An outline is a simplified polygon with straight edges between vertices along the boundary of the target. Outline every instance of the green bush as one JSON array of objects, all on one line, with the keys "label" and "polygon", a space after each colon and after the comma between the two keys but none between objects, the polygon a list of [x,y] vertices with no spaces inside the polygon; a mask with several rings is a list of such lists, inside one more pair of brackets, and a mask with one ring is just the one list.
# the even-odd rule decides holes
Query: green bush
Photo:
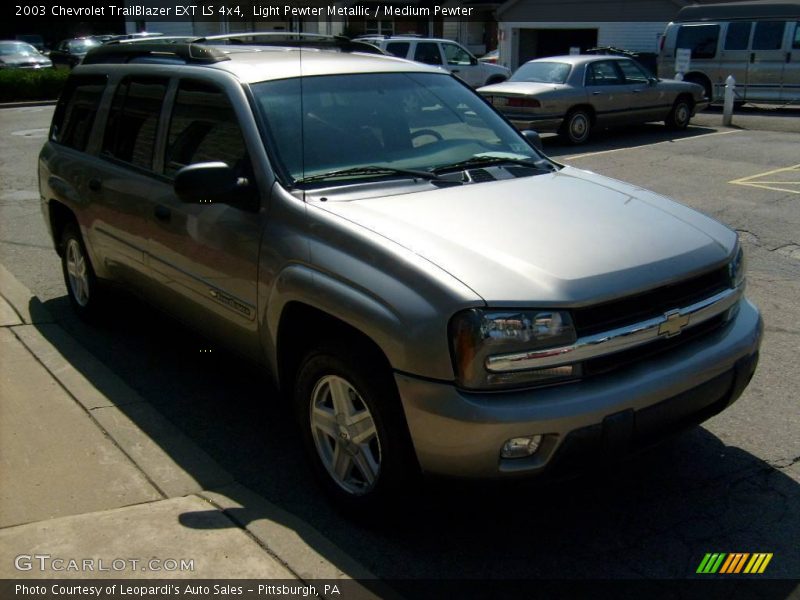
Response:
[{"label": "green bush", "polygon": [[5,68],[0,71],[0,102],[9,102],[35,100],[52,100],[57,99],[69,74],[69,70],[51,68],[35,70]]}]

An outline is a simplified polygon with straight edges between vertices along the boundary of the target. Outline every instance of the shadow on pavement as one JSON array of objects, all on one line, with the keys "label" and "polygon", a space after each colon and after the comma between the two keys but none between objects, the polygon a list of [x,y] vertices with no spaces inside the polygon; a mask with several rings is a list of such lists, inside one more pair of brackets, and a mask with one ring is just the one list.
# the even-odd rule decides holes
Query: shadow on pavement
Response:
[{"label": "shadow on pavement", "polygon": [[700,136],[714,133],[716,129],[693,124],[684,131],[673,131],[658,123],[648,123],[595,131],[587,143],[576,146],[569,144],[556,135],[543,135],[542,139],[545,153],[552,158],[566,157],[580,154],[632,148],[658,143]]},{"label": "shadow on pavement", "polygon": [[[780,470],[698,427],[628,462],[608,466],[581,478],[548,486],[525,483],[494,485],[434,481],[399,502],[394,510],[368,525],[344,517],[332,508],[313,481],[289,412],[266,376],[259,369],[190,332],[170,318],[125,294],[113,295],[113,315],[99,325],[88,325],[74,318],[65,296],[45,303],[59,325],[243,484],[291,515],[262,514],[247,505],[229,510],[231,517],[244,524],[260,518],[278,520],[289,529],[306,522],[371,571],[411,597],[426,596],[413,580],[464,578],[475,579],[692,578],[706,552],[771,552],[775,555],[764,577],[791,579],[800,575],[800,554],[795,543],[800,537],[800,486]],[[298,528],[306,543],[346,571],[327,545]],[[209,522],[202,513],[186,513],[180,518],[184,526],[203,529]],[[118,407],[135,421],[137,413],[124,403]],[[139,426],[159,444],[158,431],[148,431],[146,421]],[[191,464],[180,464],[191,474]]]}]

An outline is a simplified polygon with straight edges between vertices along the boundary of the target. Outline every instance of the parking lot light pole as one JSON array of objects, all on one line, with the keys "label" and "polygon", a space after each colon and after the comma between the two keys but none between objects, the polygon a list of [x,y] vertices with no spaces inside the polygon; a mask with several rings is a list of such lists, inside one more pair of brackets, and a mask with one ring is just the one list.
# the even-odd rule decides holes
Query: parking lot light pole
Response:
[{"label": "parking lot light pole", "polygon": [[723,126],[730,126],[732,123],[732,118],[734,103],[734,95],[736,82],[734,76],[730,75],[726,79],[724,96],[723,115]]}]

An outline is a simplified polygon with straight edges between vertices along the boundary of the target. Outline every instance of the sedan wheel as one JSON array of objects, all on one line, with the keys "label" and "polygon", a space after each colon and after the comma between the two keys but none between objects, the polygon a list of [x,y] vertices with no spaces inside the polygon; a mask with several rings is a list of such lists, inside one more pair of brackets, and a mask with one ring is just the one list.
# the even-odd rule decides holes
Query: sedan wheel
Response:
[{"label": "sedan wheel", "polygon": [[591,119],[588,113],[583,110],[576,110],[569,113],[565,120],[560,133],[570,143],[576,145],[581,144],[587,141],[591,132]]},{"label": "sedan wheel", "polygon": [[679,98],[675,103],[670,113],[665,122],[668,128],[675,130],[683,130],[687,128],[691,119],[691,107],[688,101],[681,98]]}]

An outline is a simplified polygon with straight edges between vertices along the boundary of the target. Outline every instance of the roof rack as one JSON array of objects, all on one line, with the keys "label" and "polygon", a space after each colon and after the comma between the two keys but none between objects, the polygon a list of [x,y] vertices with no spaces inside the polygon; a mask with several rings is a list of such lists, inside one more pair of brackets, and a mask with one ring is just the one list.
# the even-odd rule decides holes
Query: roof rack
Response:
[{"label": "roof rack", "polygon": [[197,44],[177,41],[170,42],[166,41],[141,40],[134,43],[111,42],[90,50],[81,64],[126,63],[142,58],[165,59],[181,59],[187,64],[210,64],[231,59],[227,55],[214,48]]},{"label": "roof rack", "polygon": [[754,1],[733,2],[714,4],[692,5],[681,8],[674,22],[703,21],[727,20],[778,19],[791,19],[800,18],[800,2],[785,0],[775,2],[758,0]]},{"label": "roof rack", "polygon": [[192,43],[201,44],[210,44],[227,41],[230,45],[258,45],[292,47],[334,48],[344,52],[358,52],[385,55],[384,51],[368,43],[358,40],[352,40],[344,36],[309,33],[273,31],[275,32],[243,32],[231,34],[223,34],[193,38]]}]

